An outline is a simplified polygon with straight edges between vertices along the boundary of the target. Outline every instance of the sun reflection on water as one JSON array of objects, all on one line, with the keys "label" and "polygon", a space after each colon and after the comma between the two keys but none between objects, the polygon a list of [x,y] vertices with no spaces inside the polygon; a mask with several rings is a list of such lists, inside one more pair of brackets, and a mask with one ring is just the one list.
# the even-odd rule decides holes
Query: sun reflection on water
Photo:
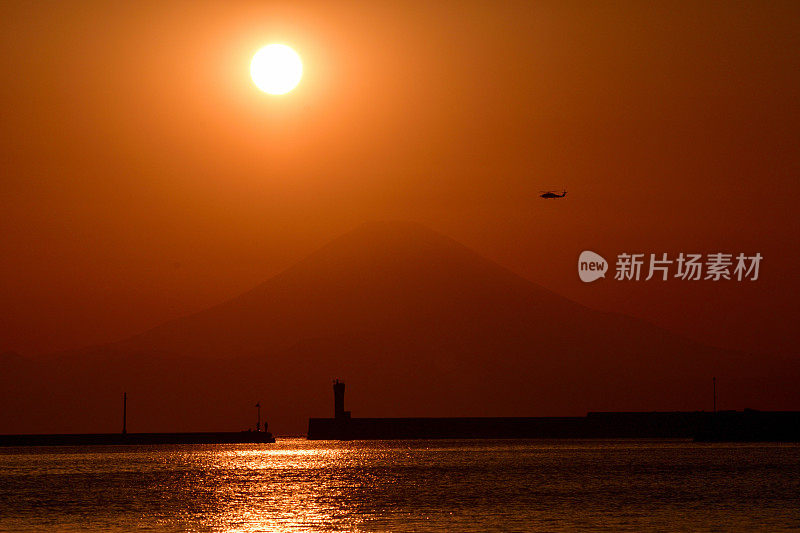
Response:
[{"label": "sun reflection on water", "polygon": [[[354,505],[360,494],[371,492],[381,481],[375,473],[366,468],[365,459],[358,449],[344,444],[332,447],[330,443],[320,446],[310,441],[300,440],[280,443],[271,448],[220,450],[174,456],[169,459],[186,468],[187,475],[180,483],[188,482],[194,503],[187,503],[179,521],[184,525],[187,518],[194,516],[199,530],[211,528],[216,531],[243,532],[270,531],[358,531],[372,517]],[[178,525],[173,517],[160,523],[164,526]]]}]

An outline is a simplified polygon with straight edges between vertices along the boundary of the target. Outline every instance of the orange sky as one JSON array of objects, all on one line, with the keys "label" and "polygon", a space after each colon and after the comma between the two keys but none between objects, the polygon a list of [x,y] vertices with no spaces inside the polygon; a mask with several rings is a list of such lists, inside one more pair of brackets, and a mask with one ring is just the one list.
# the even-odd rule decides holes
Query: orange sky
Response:
[{"label": "orange sky", "polygon": [[[800,153],[800,5],[795,2],[705,3],[460,2],[414,3],[243,2],[31,3],[3,2],[0,6],[0,57],[2,117],[0,124],[0,350],[34,354],[118,339],[163,321],[222,301],[263,281],[332,238],[369,219],[410,219],[446,234],[536,282],[589,306],[638,316],[707,343],[762,352],[798,353],[798,216]],[[587,248],[611,257],[622,251],[762,253],[761,279],[753,283],[580,283],[574,269],[578,253]],[[251,54],[269,41],[290,44],[303,56],[305,75],[297,89],[278,99],[259,92],[248,78]],[[567,201],[537,200],[540,189],[567,187]]]}]

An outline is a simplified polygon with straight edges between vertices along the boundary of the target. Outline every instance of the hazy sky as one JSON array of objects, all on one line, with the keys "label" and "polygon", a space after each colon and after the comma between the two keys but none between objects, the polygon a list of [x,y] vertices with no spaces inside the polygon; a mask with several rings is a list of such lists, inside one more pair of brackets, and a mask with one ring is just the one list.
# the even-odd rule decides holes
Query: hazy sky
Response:
[{"label": "hazy sky", "polygon": [[[800,5],[796,2],[480,2],[291,2],[50,2],[0,3],[0,300],[0,350],[34,354],[114,340],[225,299],[254,286],[337,235],[368,219],[410,219],[448,235],[532,280],[589,306],[638,316],[708,343],[757,351],[798,352],[798,204],[800,193]],[[618,252],[760,252],[764,257],[758,282],[579,282],[576,272],[577,255],[586,248],[613,258]],[[277,98],[258,91],[249,78],[249,61],[256,50],[272,41],[289,44],[303,57],[305,74],[295,91]],[[538,191],[552,188],[570,191],[565,201],[538,200]]]}]

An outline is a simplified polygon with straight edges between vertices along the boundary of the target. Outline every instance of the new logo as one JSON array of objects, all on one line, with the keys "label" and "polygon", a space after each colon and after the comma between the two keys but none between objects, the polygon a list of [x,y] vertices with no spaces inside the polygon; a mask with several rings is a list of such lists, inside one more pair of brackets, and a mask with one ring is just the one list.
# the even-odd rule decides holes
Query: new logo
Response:
[{"label": "new logo", "polygon": [[608,269],[608,263],[603,257],[596,253],[591,251],[583,251],[580,255],[578,261],[578,271],[580,279],[584,282],[588,283],[604,277]]}]

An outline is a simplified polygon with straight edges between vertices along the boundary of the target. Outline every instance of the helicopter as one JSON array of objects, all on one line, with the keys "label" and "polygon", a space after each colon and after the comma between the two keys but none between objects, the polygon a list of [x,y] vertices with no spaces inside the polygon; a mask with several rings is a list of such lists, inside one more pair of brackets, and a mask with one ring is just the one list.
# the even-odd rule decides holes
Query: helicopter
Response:
[{"label": "helicopter", "polygon": [[540,191],[540,198],[547,199],[564,198],[568,192],[564,189],[561,194],[559,194],[553,191]]}]

